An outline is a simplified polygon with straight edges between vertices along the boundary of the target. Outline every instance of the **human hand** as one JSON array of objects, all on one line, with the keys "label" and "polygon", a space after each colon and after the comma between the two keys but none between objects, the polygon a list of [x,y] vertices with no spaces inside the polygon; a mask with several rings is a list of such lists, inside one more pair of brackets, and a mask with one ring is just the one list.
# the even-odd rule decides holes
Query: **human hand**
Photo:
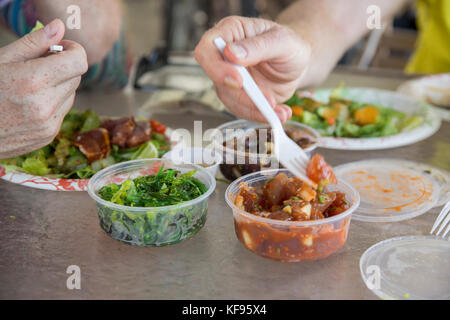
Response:
[{"label": "human hand", "polygon": [[[61,41],[64,36],[65,26],[60,20],[55,20],[44,28],[28,35],[7,46],[0,49],[0,159],[18,156],[38,149],[50,143],[58,133],[63,119],[73,104],[76,90],[81,80],[81,75],[87,71],[88,66],[85,50],[77,43],[70,41]],[[64,47],[64,51],[53,55],[47,55],[50,45],[60,44]]]},{"label": "human hand", "polygon": [[195,57],[201,66],[214,83],[218,95],[231,112],[240,117],[250,120],[266,122],[264,118],[242,88],[242,78],[236,69],[229,63],[225,61],[215,46],[213,40],[220,36],[228,43],[224,51],[224,55],[230,62],[247,67],[252,76],[273,107],[283,123],[293,115],[291,109],[283,103],[292,96],[302,80],[302,76],[306,73],[311,53],[311,48],[309,43],[287,26],[283,26],[271,21],[260,19],[237,17],[226,17],[205,34],[195,50]]}]

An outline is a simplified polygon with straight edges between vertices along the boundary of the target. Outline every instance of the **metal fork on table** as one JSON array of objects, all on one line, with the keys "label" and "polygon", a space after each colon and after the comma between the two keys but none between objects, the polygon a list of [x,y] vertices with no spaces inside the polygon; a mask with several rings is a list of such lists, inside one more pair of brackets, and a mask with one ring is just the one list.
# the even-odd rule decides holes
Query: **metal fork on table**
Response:
[{"label": "metal fork on table", "polygon": [[[450,201],[446,203],[441,212],[438,216],[430,232],[430,234],[444,238],[449,234],[450,230]],[[441,236],[441,232],[445,229],[445,230],[443,234]],[[437,231],[435,230],[439,227]]]},{"label": "metal fork on table", "polygon": [[[282,125],[280,120],[268,101],[259,88],[248,71],[245,67],[233,64],[233,65],[239,72],[243,79],[243,86],[244,90],[250,98],[267,120],[272,127],[275,145],[275,155],[281,164],[296,176],[313,186],[317,185],[307,177],[306,170],[309,160],[308,156],[303,149],[287,136]],[[228,61],[223,54],[223,51],[226,46],[226,42],[220,37],[213,41],[222,54],[223,58]]]}]

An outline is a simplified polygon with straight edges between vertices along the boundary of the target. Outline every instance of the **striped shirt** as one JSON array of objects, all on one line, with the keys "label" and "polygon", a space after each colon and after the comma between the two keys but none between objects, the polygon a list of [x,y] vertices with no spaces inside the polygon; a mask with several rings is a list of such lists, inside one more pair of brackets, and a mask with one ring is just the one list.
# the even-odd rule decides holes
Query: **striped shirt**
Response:
[{"label": "striped shirt", "polygon": [[0,0],[0,8],[1,8],[7,4],[8,3],[12,1],[13,0]]}]

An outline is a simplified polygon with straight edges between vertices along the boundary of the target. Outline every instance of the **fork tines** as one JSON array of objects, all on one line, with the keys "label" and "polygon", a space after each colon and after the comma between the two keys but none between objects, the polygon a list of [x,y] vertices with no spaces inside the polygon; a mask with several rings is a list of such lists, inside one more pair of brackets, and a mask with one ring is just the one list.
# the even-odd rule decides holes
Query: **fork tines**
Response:
[{"label": "fork tines", "polygon": [[306,175],[306,167],[305,162],[297,158],[293,158],[295,159],[290,159],[287,163],[283,163],[284,166],[296,176],[300,178],[302,180],[307,183],[314,188],[317,188],[317,184],[309,179]]},{"label": "fork tines", "polygon": [[[445,238],[446,236],[450,231],[450,213],[449,215],[450,209],[450,201],[446,203],[446,204],[437,218],[429,234],[433,234],[433,232],[436,236],[440,236],[441,232],[445,229],[445,230],[441,237]],[[435,231],[439,226],[439,230],[435,233]]]}]

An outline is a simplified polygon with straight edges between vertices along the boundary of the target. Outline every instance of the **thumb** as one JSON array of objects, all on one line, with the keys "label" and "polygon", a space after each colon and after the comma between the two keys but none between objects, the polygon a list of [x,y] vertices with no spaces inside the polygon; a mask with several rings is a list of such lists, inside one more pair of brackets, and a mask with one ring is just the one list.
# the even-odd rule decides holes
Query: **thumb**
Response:
[{"label": "thumb", "polygon": [[275,27],[265,32],[255,36],[228,44],[224,50],[224,54],[227,58],[227,59],[236,64],[244,66],[251,66],[256,65],[262,62],[281,57],[289,53],[285,44],[291,40],[282,35],[283,30]]},{"label": "thumb", "polygon": [[44,27],[44,28],[28,34],[20,39],[1,49],[0,52],[0,59],[3,63],[7,62],[11,63],[25,61],[41,57],[48,52],[50,46],[58,44],[63,39],[65,31],[65,27],[62,21],[58,19],[55,19]]}]

